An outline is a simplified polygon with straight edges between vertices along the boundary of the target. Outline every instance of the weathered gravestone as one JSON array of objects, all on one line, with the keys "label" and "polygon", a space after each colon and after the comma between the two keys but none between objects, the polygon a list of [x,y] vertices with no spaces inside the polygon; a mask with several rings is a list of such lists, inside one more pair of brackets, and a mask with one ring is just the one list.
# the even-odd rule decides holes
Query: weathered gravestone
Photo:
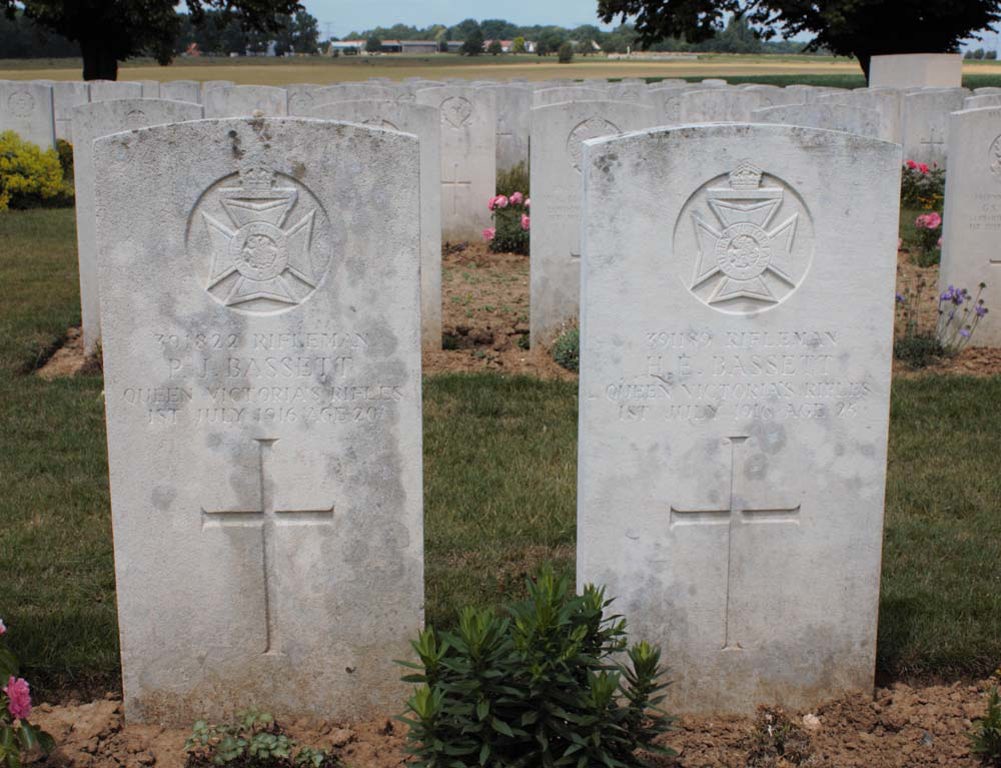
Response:
[{"label": "weathered gravestone", "polygon": [[203,95],[206,118],[221,117],[237,117],[254,115],[272,117],[287,115],[287,93],[284,89],[271,86],[229,86],[206,89]]},{"label": "weathered gravestone", "polygon": [[607,94],[605,89],[595,87],[569,86],[558,86],[533,91],[532,107],[547,106],[559,103],[579,101],[593,101],[607,99]]},{"label": "weathered gravestone", "polygon": [[946,180],[940,284],[942,292],[950,285],[960,289],[965,288],[975,297],[981,282],[987,284],[982,296],[990,312],[980,319],[970,342],[977,346],[1001,347],[1001,213],[1001,106],[991,108],[959,111],[951,115],[948,139],[949,147],[949,170]]},{"label": "weathered gravestone", "polygon": [[75,140],[74,151],[74,183],[81,309],[84,352],[87,356],[95,351],[101,338],[100,307],[95,220],[95,202],[96,190],[93,142],[99,137],[111,134],[155,125],[201,119],[203,113],[200,104],[152,99],[123,99],[96,102],[75,107],[73,115],[72,129]]},{"label": "weathered gravestone", "polygon": [[143,97],[143,88],[142,83],[129,81],[94,80],[89,82],[90,90],[90,98],[91,102],[126,99],[139,99]]},{"label": "weathered gravestone", "polygon": [[1001,106],[1001,93],[985,93],[965,98],[963,105],[964,110],[985,108]]},{"label": "weathered gravestone", "polygon": [[404,89],[396,88],[377,83],[340,83],[335,85],[320,87],[311,93],[314,106],[331,103],[336,101],[377,100],[393,101],[398,100],[414,101],[413,95]]},{"label": "weathered gravestone", "polygon": [[441,132],[441,188],[442,238],[448,240],[478,239],[483,229],[491,225],[491,219],[487,204],[496,191],[496,107],[494,95],[488,90],[454,86],[446,86],[417,91],[416,102],[439,109]]},{"label": "weathered gravestone", "polygon": [[36,144],[43,150],[55,148],[55,128],[53,90],[50,85],[28,81],[2,81],[0,85],[0,131],[14,131],[21,139]]},{"label": "weathered gravestone", "polygon": [[312,108],[324,102],[317,102],[313,94],[324,87],[317,84],[301,83],[296,84],[292,84],[286,87],[287,94],[288,114],[292,116],[307,116]]},{"label": "weathered gravestone", "polygon": [[905,159],[911,159],[916,161],[945,167],[947,159],[947,139],[950,113],[961,110],[967,94],[963,89],[944,89],[942,90],[925,90],[907,94],[903,97],[902,138]]},{"label": "weathered gravestone", "polygon": [[404,657],[422,619],[422,529],[418,147],[412,136],[328,121],[260,118],[197,121],[108,136],[96,142],[97,213],[111,494],[126,717],[133,722],[189,723],[198,716],[222,717],[250,705],[280,716],[314,715],[352,719],[392,710],[405,694],[394,659]]},{"label": "weathered gravestone", "polygon": [[[421,324],[422,346],[427,349],[440,349],[442,342],[441,267],[441,246],[440,123],[438,111],[431,107],[398,101],[363,100],[359,101],[340,101],[315,107],[307,116],[340,120],[409,133],[418,137],[420,150],[421,260]],[[365,167],[359,166],[356,172],[365,173]]]},{"label": "weathered gravestone", "polygon": [[751,114],[751,122],[776,123],[841,131],[879,138],[881,129],[879,114],[872,110],[841,104],[808,103],[778,106],[755,110]]},{"label": "weathered gravestone", "polygon": [[201,85],[198,81],[188,80],[177,80],[162,83],[160,89],[160,98],[167,100],[186,101],[190,103],[201,103],[202,97]]},{"label": "weathered gravestone", "polygon": [[815,102],[833,105],[844,104],[874,111],[879,115],[880,126],[879,138],[900,144],[902,135],[902,92],[894,89],[884,88],[882,89],[859,89],[852,91],[833,92],[821,94],[816,97]]},{"label": "weathered gravestone", "polygon": [[497,123],[496,128],[496,160],[498,172],[508,171],[520,164],[528,165],[530,121],[533,93],[528,87],[509,84],[494,84],[484,87],[494,94],[496,102]]},{"label": "weathered gravestone", "polygon": [[549,346],[564,328],[577,319],[579,303],[582,142],[596,137],[616,134],[651,126],[655,123],[655,113],[651,108],[632,103],[604,101],[582,101],[539,107],[531,109],[531,156],[532,227],[530,267],[530,340],[532,345]]},{"label": "weathered gravestone", "polygon": [[671,667],[668,710],[686,712],[749,712],[764,702],[804,709],[850,689],[872,689],[874,671],[886,460],[901,152],[896,145],[848,134],[795,127],[740,124],[662,129],[589,144],[586,152],[582,297],[578,519],[578,583],[604,583],[631,625],[631,635],[661,644]]},{"label": "weathered gravestone", "polygon": [[907,54],[879,55],[871,57],[869,82],[872,87],[887,87],[900,88],[915,87],[954,88],[960,87],[962,78],[962,54],[929,53],[927,54]]},{"label": "weathered gravestone", "polygon": [[72,115],[74,107],[89,103],[90,99],[89,88],[87,82],[69,81],[56,81],[52,83],[53,93],[55,128],[56,139],[61,139],[72,143]]},{"label": "weathered gravestone", "polygon": [[681,121],[692,123],[698,122],[749,121],[752,111],[768,105],[765,96],[758,92],[725,88],[712,88],[707,90],[687,91],[680,97]]}]

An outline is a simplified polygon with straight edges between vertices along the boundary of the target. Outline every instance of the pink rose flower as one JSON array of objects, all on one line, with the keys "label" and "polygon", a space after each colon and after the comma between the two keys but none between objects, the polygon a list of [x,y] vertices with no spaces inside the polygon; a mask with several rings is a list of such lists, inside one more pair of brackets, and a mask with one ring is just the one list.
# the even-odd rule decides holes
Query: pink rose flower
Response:
[{"label": "pink rose flower", "polygon": [[4,622],[1,618],[0,621],[0,636],[6,634],[7,630],[7,629]]},{"label": "pink rose flower", "polygon": [[488,242],[492,241],[495,237],[496,233],[496,229],[492,227],[488,227],[483,230],[482,234],[484,241]]},{"label": "pink rose flower", "polygon": [[2,689],[9,699],[8,708],[11,715],[16,719],[26,719],[30,714],[32,709],[30,695],[30,691],[28,683],[22,678],[17,678],[10,676],[7,686]]},{"label": "pink rose flower", "polygon": [[494,211],[496,207],[496,197],[491,197],[489,201],[488,202],[488,210],[490,211]]},{"label": "pink rose flower", "polygon": [[937,242],[938,247],[941,248],[942,248],[943,242],[943,238],[940,237]]},{"label": "pink rose flower", "polygon": [[521,218],[521,226],[522,230],[527,231],[530,229],[530,216],[524,213]]},{"label": "pink rose flower", "polygon": [[907,159],[906,164],[909,169],[916,170],[918,166],[916,162],[912,160],[908,160]]},{"label": "pink rose flower", "polygon": [[918,170],[923,174],[927,174],[929,171],[929,167],[926,163],[922,163],[918,165]]},{"label": "pink rose flower", "polygon": [[521,193],[517,191],[510,196],[509,200],[512,205],[520,205],[524,201],[524,197]]},{"label": "pink rose flower", "polygon": [[531,200],[530,198],[526,198],[525,201],[525,206],[526,208],[530,208],[531,204]]},{"label": "pink rose flower", "polygon": [[495,203],[496,207],[503,209],[508,207],[509,201],[507,197],[503,195],[498,195],[495,199]]}]

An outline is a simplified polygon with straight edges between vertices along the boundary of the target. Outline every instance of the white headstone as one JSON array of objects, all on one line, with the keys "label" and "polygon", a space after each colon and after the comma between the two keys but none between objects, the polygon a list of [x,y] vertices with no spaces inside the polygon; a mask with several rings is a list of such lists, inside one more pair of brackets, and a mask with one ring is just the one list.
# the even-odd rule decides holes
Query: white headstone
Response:
[{"label": "white headstone", "polygon": [[140,82],[124,81],[94,80],[89,82],[90,90],[90,101],[95,102],[107,100],[132,99],[138,99],[143,97],[143,88]]},{"label": "white headstone", "polygon": [[752,111],[767,105],[763,96],[753,91],[724,88],[713,88],[708,90],[686,91],[680,98],[682,122],[690,123],[732,121],[749,121]]},{"label": "white headstone", "polygon": [[308,115],[313,108],[324,102],[317,102],[313,94],[324,87],[317,84],[300,83],[286,86],[288,106],[288,114],[292,116],[303,116]]},{"label": "white headstone", "polygon": [[28,81],[0,81],[0,131],[14,131],[21,139],[36,144],[43,150],[52,149],[55,145],[55,128],[53,90],[50,85]]},{"label": "white headstone", "polygon": [[900,143],[902,135],[902,93],[896,89],[859,89],[852,91],[837,92],[818,95],[815,100],[816,103],[831,104],[844,104],[874,111],[879,115],[880,125],[880,139]]},{"label": "white headstone", "polygon": [[168,100],[186,101],[190,103],[201,103],[202,98],[201,85],[198,81],[188,80],[177,80],[162,83],[160,89],[160,98]]},{"label": "white headstone", "polygon": [[872,87],[888,87],[901,88],[912,87],[959,88],[962,82],[962,54],[930,53],[928,54],[910,54],[880,55],[872,57],[869,82]]},{"label": "white headstone", "polygon": [[279,717],[320,716],[357,720],[393,709],[405,694],[394,659],[410,656],[408,642],[421,627],[423,602],[418,167],[417,140],[398,133],[318,120],[243,118],[182,123],[107,137],[96,142],[97,211],[107,426],[125,713],[130,722],[188,723],[200,716],[221,717],[244,705],[262,707]]},{"label": "white headstone", "polygon": [[1001,106],[989,108],[960,111],[951,115],[948,136],[949,171],[946,176],[945,204],[943,220],[943,242],[940,272],[940,284],[943,291],[950,285],[976,295],[980,283],[987,283],[982,297],[990,312],[980,320],[970,342],[976,346],[1001,347],[1001,198]]},{"label": "white headstone", "polygon": [[495,95],[497,118],[496,143],[497,171],[501,172],[509,170],[522,163],[527,167],[528,163],[530,120],[530,113],[533,95],[530,89],[515,85],[492,85],[486,87]]},{"label": "white headstone", "polygon": [[142,90],[142,98],[160,98],[160,93],[161,83],[156,80],[143,80],[138,82],[140,83]]},{"label": "white headstone", "polygon": [[1001,106],[1001,93],[994,94],[988,93],[965,98],[963,105],[963,110],[975,109],[979,109],[991,107]]},{"label": "white headstone", "polygon": [[287,93],[284,89],[271,86],[257,86],[245,85],[214,88],[204,91],[205,116],[209,118],[218,117],[238,117],[255,115],[274,117],[287,115]]},{"label": "white headstone", "polygon": [[[440,349],[442,342],[441,270],[441,194],[440,123],[438,111],[431,107],[404,102],[367,100],[369,101],[339,101],[315,107],[307,116],[340,120],[408,133],[418,136],[420,151],[421,259],[421,313],[422,345],[425,349]],[[359,168],[359,172],[364,173],[365,168]]]},{"label": "white headstone", "polygon": [[850,690],[872,690],[874,672],[886,464],[901,152],[896,145],[842,133],[793,127],[737,124],[660,129],[589,145],[586,151],[578,479],[578,583],[605,584],[635,636],[660,644],[671,663],[668,711],[705,713],[752,712],[759,703],[805,709]]},{"label": "white headstone", "polygon": [[487,204],[496,192],[496,108],[494,95],[487,89],[476,89],[458,86],[448,86],[417,91],[417,103],[439,109],[441,130],[441,181],[442,237],[446,240],[467,240],[480,238],[483,230],[490,225],[491,219]]},{"label": "white headstone", "polygon": [[945,167],[947,158],[947,140],[950,112],[962,110],[966,92],[962,89],[945,89],[943,90],[924,90],[907,94],[903,98],[902,136],[905,159],[912,159],[916,161]]},{"label": "white headstone", "polygon": [[366,83],[343,83],[319,88],[312,93],[314,105],[328,104],[337,101],[354,100],[406,100],[413,101],[412,95],[404,90],[377,83]]},{"label": "white headstone", "polygon": [[222,88],[234,86],[235,82],[228,80],[210,80],[201,82],[202,97],[200,101],[204,104],[204,98],[207,91],[217,88]]},{"label": "white headstone", "polygon": [[778,106],[755,110],[751,114],[752,122],[774,123],[841,131],[876,138],[880,137],[881,128],[879,114],[872,110],[841,104],[810,103]]},{"label": "white headstone", "polygon": [[532,107],[545,106],[559,103],[579,101],[593,101],[607,99],[606,90],[593,87],[567,86],[560,86],[533,91]]},{"label": "white headstone", "polygon": [[538,107],[531,110],[531,174],[530,339],[532,346],[548,347],[566,326],[577,321],[579,304],[582,142],[600,136],[612,135],[647,127],[655,123],[655,112],[648,107],[626,102],[596,101],[577,101]]},{"label": "white headstone", "polygon": [[61,139],[72,143],[72,115],[74,107],[88,103],[90,99],[89,88],[87,82],[73,81],[54,81],[52,85],[53,91],[55,126],[55,134],[57,139]]},{"label": "white headstone", "polygon": [[76,107],[73,112],[75,205],[84,354],[89,355],[95,352],[101,338],[99,289],[95,224],[95,204],[96,190],[93,143],[97,138],[115,133],[161,124],[202,119],[202,108],[199,104],[163,100],[124,99],[100,101]]}]

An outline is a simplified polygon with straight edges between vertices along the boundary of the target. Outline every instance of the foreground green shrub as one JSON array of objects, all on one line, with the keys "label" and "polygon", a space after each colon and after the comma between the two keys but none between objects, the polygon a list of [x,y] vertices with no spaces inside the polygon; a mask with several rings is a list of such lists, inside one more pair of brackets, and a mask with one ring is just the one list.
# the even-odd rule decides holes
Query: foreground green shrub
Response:
[{"label": "foreground green shrub", "polygon": [[20,768],[24,757],[38,752],[47,753],[53,749],[54,741],[50,735],[30,723],[28,719],[32,710],[30,687],[26,680],[18,676],[19,670],[18,659],[6,644],[7,627],[0,618],[0,765],[4,768]]},{"label": "foreground green shrub", "polygon": [[1001,697],[996,686],[991,692],[985,717],[974,722],[975,730],[972,736],[971,751],[980,759],[983,764],[997,768],[1001,768]]},{"label": "foreground green shrub", "polygon": [[491,251],[497,253],[516,253],[528,256],[530,243],[530,199],[518,190],[510,195],[496,195],[489,200],[487,205],[492,215],[494,226],[483,230],[483,236]]},{"label": "foreground green shrub", "polygon": [[551,353],[555,362],[566,369],[575,372],[579,372],[579,331],[578,327],[572,327],[563,332],[557,339],[552,348]]},{"label": "foreground green shrub", "polygon": [[943,210],[946,171],[935,165],[930,166],[926,164],[908,160],[903,168],[901,182],[901,203],[906,207],[939,212]]},{"label": "foreground green shrub", "polygon": [[53,149],[43,151],[37,145],[23,140],[13,131],[0,132],[0,212],[11,208],[22,209],[57,203],[65,197],[68,191],[65,183],[58,153]]},{"label": "foreground green shrub", "polygon": [[293,739],[286,735],[270,715],[251,711],[238,713],[236,723],[224,725],[211,725],[204,721],[194,723],[192,734],[184,744],[187,754],[185,768],[208,768],[212,766],[232,766],[236,768],[335,768],[341,765],[338,759],[324,751],[301,746]]},{"label": "foreground green shrub", "polygon": [[490,766],[497,768],[617,766],[623,768],[646,765],[645,754],[670,755],[671,751],[654,744],[655,738],[669,730],[672,721],[659,708],[665,686],[659,650],[643,642],[627,650],[628,663],[620,663],[616,655],[626,650],[626,626],[622,617],[604,614],[610,603],[601,589],[588,585],[581,596],[575,595],[568,579],[555,576],[551,568],[545,568],[527,584],[528,599],[509,606],[503,618],[492,611],[468,608],[462,613],[457,633],[439,633],[429,626],[413,644],[421,664],[404,664],[421,671],[403,680],[421,684],[408,702],[409,750],[417,759],[414,765],[427,768]]},{"label": "foreground green shrub", "polygon": [[524,161],[505,171],[499,171],[497,175],[496,190],[497,195],[503,195],[508,197],[520,191],[525,197],[530,197],[530,176],[528,166]]},{"label": "foreground green shrub", "polygon": [[75,177],[73,145],[63,139],[57,139],[56,144],[56,150],[61,168],[63,173],[64,182],[68,185],[72,185]]}]

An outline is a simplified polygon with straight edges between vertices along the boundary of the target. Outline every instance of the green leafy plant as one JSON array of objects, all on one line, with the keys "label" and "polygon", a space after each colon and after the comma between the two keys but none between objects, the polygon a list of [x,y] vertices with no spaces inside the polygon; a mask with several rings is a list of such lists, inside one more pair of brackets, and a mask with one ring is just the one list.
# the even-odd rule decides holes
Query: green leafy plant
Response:
[{"label": "green leafy plant", "polygon": [[4,768],[20,768],[24,757],[36,752],[49,753],[55,745],[50,735],[28,721],[32,707],[29,683],[18,675],[19,667],[18,659],[6,644],[7,627],[0,619],[0,682],[0,699],[0,765]]},{"label": "green leafy plant", "polygon": [[906,294],[896,293],[897,328],[894,346],[894,356],[914,368],[926,367],[940,358],[956,355],[969,343],[980,321],[989,312],[982,297],[986,284],[980,284],[978,293],[974,297],[966,288],[958,289],[950,285],[937,298],[937,320],[933,330],[922,328],[919,323],[921,296],[925,285],[923,281],[907,290]]},{"label": "green leafy plant", "polygon": [[56,204],[63,200],[68,192],[57,152],[53,149],[43,150],[34,144],[23,140],[13,131],[0,132],[0,212],[10,208],[21,209]]},{"label": "green leafy plant", "polygon": [[984,765],[1001,768],[1001,696],[996,685],[989,695],[985,717],[974,722],[975,729],[971,737],[971,750],[981,761]]},{"label": "green leafy plant", "polygon": [[918,239],[918,250],[912,257],[912,261],[919,266],[928,267],[939,263],[941,258],[942,226],[942,217],[937,211],[917,215],[915,222],[915,229]]},{"label": "green leafy plant", "polygon": [[504,195],[508,197],[520,191],[526,198],[530,196],[530,176],[528,167],[525,162],[521,162],[504,171],[498,171],[496,186],[496,195]]},{"label": "green leafy plant", "polygon": [[[409,725],[408,746],[418,768],[458,768],[487,765],[498,768],[610,766],[624,768],[646,765],[647,756],[674,754],[654,741],[670,729],[672,721],[660,708],[665,687],[659,649],[644,642],[627,649],[625,621],[619,616],[605,614],[610,604],[603,590],[589,585],[577,596],[567,578],[557,577],[549,566],[527,582],[528,598],[508,606],[503,616],[488,609],[467,608],[462,612],[456,633],[445,633],[429,627],[412,643],[421,663],[401,663],[418,671],[403,680],[419,684],[401,719]],[[617,661],[624,650],[628,662]]]},{"label": "green leafy plant", "polygon": [[[56,144],[56,150],[61,168],[63,173],[64,183],[71,188],[75,177],[74,166],[74,154],[72,144],[63,139],[57,139]],[[68,191],[72,194],[72,188]]]},{"label": "green leafy plant", "polygon": [[192,734],[186,741],[186,768],[207,768],[211,766],[230,766],[237,768],[332,768],[342,765],[338,759],[325,751],[300,745],[285,733],[271,715],[249,710],[238,713],[235,723],[217,725],[201,720],[194,724]]},{"label": "green leafy plant", "polygon": [[579,329],[575,326],[566,330],[557,338],[552,347],[551,352],[554,361],[565,369],[575,372],[579,371],[580,354],[579,349]]},{"label": "green leafy plant", "polygon": [[574,57],[574,49],[573,44],[568,41],[561,44],[558,49],[558,62],[562,64],[571,63]]}]

